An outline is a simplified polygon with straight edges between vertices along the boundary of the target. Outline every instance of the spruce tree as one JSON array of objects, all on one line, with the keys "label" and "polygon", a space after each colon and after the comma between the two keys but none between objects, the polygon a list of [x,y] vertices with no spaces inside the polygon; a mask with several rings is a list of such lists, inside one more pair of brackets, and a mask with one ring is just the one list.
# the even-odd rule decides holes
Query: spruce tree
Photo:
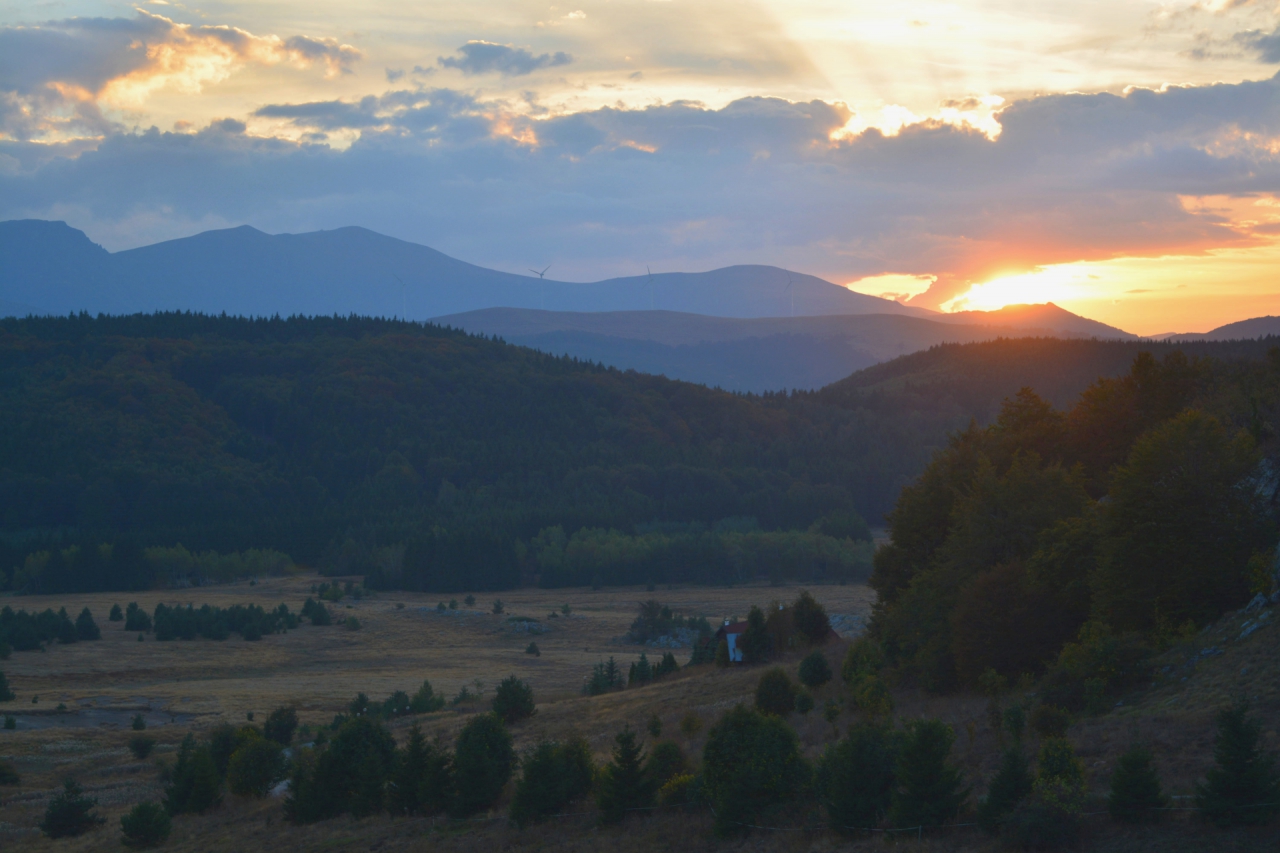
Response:
[{"label": "spruce tree", "polygon": [[101,633],[88,607],[84,607],[75,622],[78,639],[84,641],[91,641],[100,639]]},{"label": "spruce tree", "polygon": [[0,759],[0,786],[16,786],[20,784],[20,776],[14,769],[10,763],[3,759]]},{"label": "spruce tree", "polygon": [[109,613],[109,621],[114,622],[123,621],[124,617],[120,605],[116,602],[112,607]]},{"label": "spruce tree", "polygon": [[597,802],[604,823],[616,823],[622,820],[628,810],[646,808],[653,804],[655,793],[654,781],[644,772],[643,764],[646,757],[641,744],[637,743],[636,734],[627,724],[616,736],[611,761],[603,770],[597,794]]},{"label": "spruce tree", "polygon": [[796,693],[794,684],[782,667],[772,667],[761,676],[755,694],[755,707],[764,713],[785,717],[794,710]]},{"label": "spruce tree", "polygon": [[13,701],[16,697],[9,685],[5,673],[0,670],[0,702],[4,702]]},{"label": "spruce tree", "polygon": [[1248,704],[1243,698],[1218,714],[1215,742],[1215,766],[1208,771],[1205,781],[1196,785],[1196,805],[1207,819],[1219,826],[1249,825],[1265,823],[1277,810],[1277,803],[1280,799],[1280,786],[1275,767],[1275,756],[1263,750],[1260,743],[1261,725],[1248,715]]},{"label": "spruce tree", "polygon": [[579,737],[564,744],[543,741],[522,761],[522,773],[513,798],[510,815],[513,821],[522,827],[557,813],[573,800],[589,792],[594,771],[589,745]]},{"label": "spruce tree", "polygon": [[1019,747],[1015,746],[1004,753],[1000,767],[990,785],[987,796],[979,805],[978,820],[983,829],[995,833],[1007,817],[1032,791],[1034,781],[1026,759]]},{"label": "spruce tree", "polygon": [[1134,746],[1120,756],[1111,779],[1108,801],[1108,810],[1113,818],[1126,822],[1153,822],[1159,820],[1168,801],[1162,791],[1159,779],[1153,764],[1153,756],[1149,750],[1141,746]]},{"label": "spruce tree", "polygon": [[816,777],[819,796],[826,808],[831,828],[842,833],[878,827],[889,809],[894,782],[895,740],[888,728],[865,723],[851,727],[846,737],[837,743],[828,746],[818,764]]},{"label": "spruce tree", "polygon": [[497,801],[509,779],[516,764],[516,758],[510,735],[502,721],[496,714],[488,713],[474,716],[461,731],[455,745],[454,772],[456,795],[450,810],[455,816],[464,817],[490,807]]},{"label": "spruce tree", "polygon": [[738,644],[741,649],[743,662],[747,664],[753,664],[765,662],[772,652],[772,642],[766,626],[766,619],[762,610],[757,606],[753,606],[748,614],[746,629],[739,638]]},{"label": "spruce tree", "polygon": [[50,838],[59,838],[77,836],[100,824],[106,821],[93,812],[98,800],[85,796],[79,785],[73,779],[67,778],[64,783],[64,790],[51,800],[40,828]]},{"label": "spruce tree", "polygon": [[512,674],[499,684],[492,702],[492,710],[509,725],[532,716],[536,713],[533,690],[528,684]]},{"label": "spruce tree", "polygon": [[150,802],[138,803],[128,814],[121,817],[121,826],[124,845],[133,848],[143,848],[159,846],[169,837],[171,830],[171,821],[167,811],[159,804]]},{"label": "spruce tree", "polygon": [[913,720],[906,725],[895,771],[895,788],[892,798],[889,819],[891,825],[897,827],[938,826],[953,818],[968,795],[968,790],[963,788],[959,772],[948,760],[954,740],[954,730],[940,720]]},{"label": "spruce tree", "polygon": [[170,785],[166,788],[164,806],[171,816],[182,813],[201,813],[219,804],[221,800],[221,779],[208,744],[197,745],[194,736],[189,733],[182,742]]}]

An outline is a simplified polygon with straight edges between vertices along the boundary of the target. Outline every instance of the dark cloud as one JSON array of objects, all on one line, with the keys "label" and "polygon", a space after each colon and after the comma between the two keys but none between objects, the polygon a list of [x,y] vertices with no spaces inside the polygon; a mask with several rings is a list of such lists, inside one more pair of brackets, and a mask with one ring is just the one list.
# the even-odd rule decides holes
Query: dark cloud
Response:
[{"label": "dark cloud", "polygon": [[1250,50],[1255,52],[1260,62],[1267,63],[1280,63],[1280,27],[1269,33],[1257,30],[1239,33],[1234,37],[1235,41]]},{"label": "dark cloud", "polygon": [[[1187,209],[1180,196],[1280,192],[1280,156],[1269,146],[1280,133],[1280,75],[1270,80],[1112,95],[1053,95],[1014,102],[998,116],[1003,132],[994,140],[971,128],[921,122],[892,137],[873,130],[851,137],[840,135],[851,114],[842,105],[749,97],[715,110],[688,101],[637,109],[609,108],[537,119],[450,89],[406,89],[360,100],[265,106],[256,115],[290,121],[310,134],[299,144],[209,128],[199,133],[111,133],[96,149],[59,156],[55,146],[0,142],[0,155],[20,164],[0,175],[0,219],[56,214],[95,235],[95,223],[127,223],[141,211],[164,211],[164,222],[247,222],[268,231],[296,231],[356,224],[430,245],[473,262],[520,270],[531,257],[555,259],[563,275],[584,280],[653,267],[703,269],[735,263],[776,263],[844,281],[885,271],[938,276],[928,299],[935,304],[958,294],[972,280],[1076,260],[1191,252],[1249,243],[1257,233]],[[341,129],[361,131],[343,152],[322,144],[324,134]],[[139,229],[134,244],[155,238]]]},{"label": "dark cloud", "polygon": [[529,74],[538,69],[566,65],[572,62],[572,57],[564,52],[546,53],[536,56],[526,49],[477,40],[469,42],[458,49],[459,56],[438,58],[439,66],[461,70],[465,75],[475,75],[496,72],[504,76],[520,76]]}]

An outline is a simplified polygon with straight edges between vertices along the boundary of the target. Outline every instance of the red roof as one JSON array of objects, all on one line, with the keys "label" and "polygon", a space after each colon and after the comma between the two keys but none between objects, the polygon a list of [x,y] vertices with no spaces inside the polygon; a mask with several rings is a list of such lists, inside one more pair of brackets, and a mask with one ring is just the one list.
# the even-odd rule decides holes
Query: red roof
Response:
[{"label": "red roof", "polygon": [[738,622],[723,626],[717,631],[716,636],[718,637],[729,634],[742,634],[747,630],[748,622],[744,621]]}]

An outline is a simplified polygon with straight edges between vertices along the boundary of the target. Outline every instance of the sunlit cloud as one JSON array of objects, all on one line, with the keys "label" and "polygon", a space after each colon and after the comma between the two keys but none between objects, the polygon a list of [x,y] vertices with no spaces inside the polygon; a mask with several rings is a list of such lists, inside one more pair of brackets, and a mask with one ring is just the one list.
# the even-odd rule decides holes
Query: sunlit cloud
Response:
[{"label": "sunlit cloud", "polygon": [[865,277],[847,284],[848,289],[861,293],[903,302],[926,293],[937,277],[932,275],[908,275],[889,273]]}]

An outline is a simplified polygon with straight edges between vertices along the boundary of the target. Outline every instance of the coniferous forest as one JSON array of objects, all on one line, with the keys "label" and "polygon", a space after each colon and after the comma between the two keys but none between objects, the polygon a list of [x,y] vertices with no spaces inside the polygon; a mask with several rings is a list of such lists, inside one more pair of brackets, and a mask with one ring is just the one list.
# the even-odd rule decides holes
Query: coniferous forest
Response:
[{"label": "coniferous forest", "polygon": [[[776,572],[803,579],[861,579],[870,572],[867,520],[876,525],[951,433],[995,416],[1002,400],[1027,384],[1061,407],[1100,376],[1121,375],[1141,351],[1168,352],[1172,347],[1128,342],[1029,340],[937,348],[872,368],[816,393],[741,395],[547,355],[442,327],[367,318],[251,319],[178,314],[0,320],[0,582],[8,589],[42,592],[143,588],[250,576],[291,560],[336,574],[363,573],[370,588],[499,589],[536,582],[547,586],[678,581],[732,582]],[[1230,433],[1264,417],[1266,401],[1238,383],[1265,382],[1267,342],[1183,345],[1190,385],[1172,411],[1180,410],[1224,377],[1232,384],[1212,401],[1221,428]],[[1096,460],[1039,446],[1041,465],[1061,460],[1070,517],[1091,498],[1140,433],[1168,413],[1136,419],[1119,409],[1103,412],[1123,424],[1117,433],[1098,423],[1110,444],[1085,441]]]}]

